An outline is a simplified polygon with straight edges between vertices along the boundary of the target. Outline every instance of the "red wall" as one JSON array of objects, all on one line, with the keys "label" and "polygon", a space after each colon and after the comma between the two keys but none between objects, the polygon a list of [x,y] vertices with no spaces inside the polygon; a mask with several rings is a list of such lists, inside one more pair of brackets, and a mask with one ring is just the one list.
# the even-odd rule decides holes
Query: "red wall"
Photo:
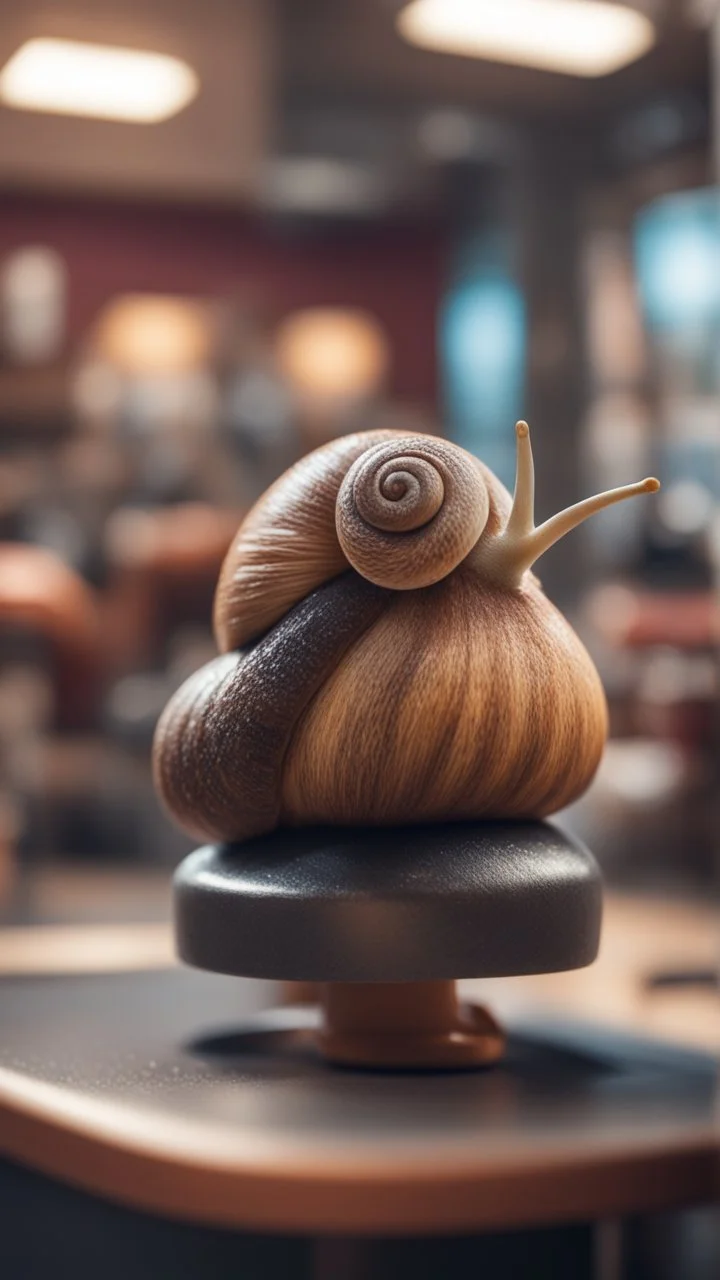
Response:
[{"label": "red wall", "polygon": [[400,397],[434,402],[437,390],[436,315],[443,284],[443,237],[436,230],[393,227],[336,231],[322,235],[269,227],[232,212],[76,200],[61,201],[5,194],[0,204],[0,260],[12,248],[29,243],[46,243],[60,251],[69,269],[70,335],[79,337],[106,300],[118,292],[141,290],[220,296],[236,293],[253,298],[278,318],[289,310],[310,305],[340,304],[367,308],[381,321],[388,335],[393,355],[390,390]]}]

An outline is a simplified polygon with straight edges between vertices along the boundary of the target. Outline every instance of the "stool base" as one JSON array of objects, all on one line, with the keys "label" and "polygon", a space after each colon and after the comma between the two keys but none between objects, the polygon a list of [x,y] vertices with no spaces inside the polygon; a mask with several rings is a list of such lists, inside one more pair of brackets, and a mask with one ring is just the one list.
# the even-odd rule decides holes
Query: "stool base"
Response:
[{"label": "stool base", "polygon": [[503,1030],[482,1006],[459,1003],[454,981],[430,981],[410,983],[326,983],[319,986],[322,1020],[317,1036],[318,1047],[326,1060],[339,1065],[384,1069],[465,1069],[490,1065],[501,1058],[505,1045]]}]

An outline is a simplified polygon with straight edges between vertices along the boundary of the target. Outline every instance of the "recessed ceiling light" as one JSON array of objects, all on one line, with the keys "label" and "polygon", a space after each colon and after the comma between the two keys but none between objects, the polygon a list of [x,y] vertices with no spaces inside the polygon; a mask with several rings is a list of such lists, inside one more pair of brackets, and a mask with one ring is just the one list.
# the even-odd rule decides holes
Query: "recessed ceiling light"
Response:
[{"label": "recessed ceiling light", "polygon": [[647,17],[634,9],[605,0],[414,0],[398,15],[397,24],[400,34],[412,44],[428,49],[579,76],[594,77],[609,74],[641,57],[655,43],[655,28]]},{"label": "recessed ceiling light", "polygon": [[61,39],[39,38],[29,40],[15,52],[0,73],[0,99],[5,105],[20,109],[154,124],[175,115],[196,96],[199,84],[196,74],[185,62],[165,54]]}]

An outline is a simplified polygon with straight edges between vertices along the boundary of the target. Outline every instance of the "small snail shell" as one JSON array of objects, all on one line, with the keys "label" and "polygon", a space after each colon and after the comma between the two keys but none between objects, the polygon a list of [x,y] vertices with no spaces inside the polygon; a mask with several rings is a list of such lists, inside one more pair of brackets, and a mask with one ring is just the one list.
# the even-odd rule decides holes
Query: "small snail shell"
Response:
[{"label": "small snail shell", "polygon": [[608,725],[604,694],[592,661],[570,626],[544,595],[529,567],[547,547],[598,508],[658,486],[651,480],[587,500],[534,528],[533,471],[528,428],[517,427],[518,465],[514,500],[487,467],[458,447],[433,437],[379,431],[352,436],[317,450],[280,478],[256,505],[238,532],[221,572],[215,604],[215,630],[223,655],[190,678],[170,702],[158,725],[154,756],[157,787],[176,821],[200,838],[240,841],[285,823],[385,824],[479,818],[528,818],[546,815],[566,805],[584,790],[599,764]]},{"label": "small snail shell", "polygon": [[336,522],[339,543],[350,564],[366,578],[379,585],[406,591],[434,584],[456,568],[475,545],[487,522],[489,507],[488,487],[474,459],[463,451],[428,437],[416,437],[405,440],[378,443],[357,458],[343,480],[337,499]]}]

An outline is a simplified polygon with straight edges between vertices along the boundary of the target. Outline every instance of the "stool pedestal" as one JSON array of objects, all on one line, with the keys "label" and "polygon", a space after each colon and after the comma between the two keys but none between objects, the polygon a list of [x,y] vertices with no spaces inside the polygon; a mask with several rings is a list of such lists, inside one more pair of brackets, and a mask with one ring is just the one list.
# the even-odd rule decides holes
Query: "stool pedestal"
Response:
[{"label": "stool pedestal", "polygon": [[180,866],[175,877],[176,933],[179,953],[189,964],[221,973],[316,983],[323,1014],[315,1042],[330,1062],[381,1068],[451,1068],[487,1065],[501,1057],[505,1037],[494,1019],[483,1008],[457,1004],[455,979],[570,970],[590,963],[597,953],[601,914],[601,879],[590,853],[549,824],[473,824],[387,829],[317,829],[282,831],[235,846],[209,846],[192,853]]},{"label": "stool pedestal", "polygon": [[396,1068],[441,1068],[488,1065],[501,1057],[505,1044],[504,1033],[488,1011],[476,1004],[459,1004],[454,981],[403,983],[337,983],[320,986],[320,997],[323,1019],[317,1040],[320,1050],[329,1061],[345,1065]]}]

